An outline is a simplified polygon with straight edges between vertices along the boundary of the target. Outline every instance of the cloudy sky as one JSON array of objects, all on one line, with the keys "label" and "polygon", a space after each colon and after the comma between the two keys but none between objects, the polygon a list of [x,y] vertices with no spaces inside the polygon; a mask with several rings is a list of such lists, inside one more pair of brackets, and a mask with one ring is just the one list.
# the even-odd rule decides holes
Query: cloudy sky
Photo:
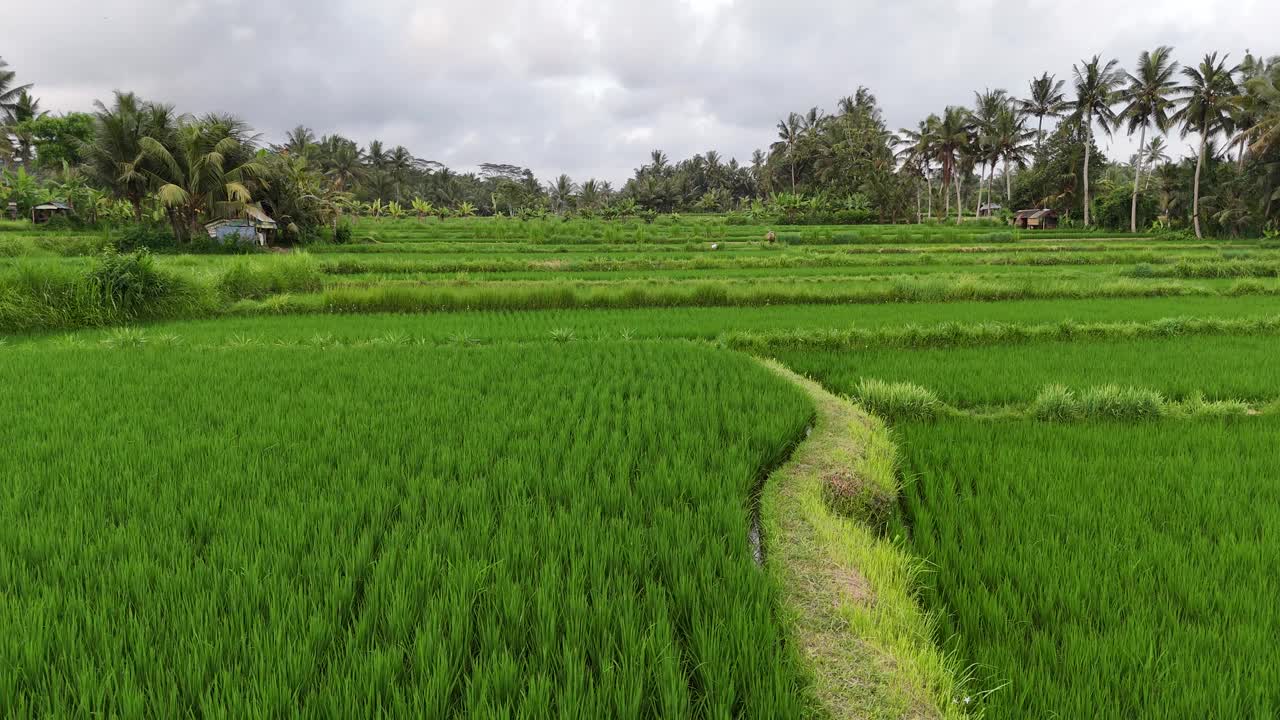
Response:
[{"label": "cloudy sky", "polygon": [[[416,155],[465,169],[486,161],[529,165],[544,178],[560,172],[622,181],[658,147],[675,159],[712,148],[746,162],[753,149],[769,145],[778,117],[816,105],[828,109],[861,84],[872,88],[893,128],[909,125],[949,104],[971,103],[974,89],[1001,87],[1022,94],[1029,78],[1045,70],[1067,78],[1073,62],[1098,52],[1130,66],[1140,50],[1170,43],[1184,63],[1213,50],[1278,54],[1280,3],[1273,0],[966,0],[962,4],[929,0],[642,0],[59,0],[7,0],[0,16],[0,53],[52,111],[86,110],[118,88],[175,104],[182,112],[229,111],[241,115],[273,142],[294,125],[408,146]],[[1110,142],[1114,153],[1128,154],[1128,143]]]}]

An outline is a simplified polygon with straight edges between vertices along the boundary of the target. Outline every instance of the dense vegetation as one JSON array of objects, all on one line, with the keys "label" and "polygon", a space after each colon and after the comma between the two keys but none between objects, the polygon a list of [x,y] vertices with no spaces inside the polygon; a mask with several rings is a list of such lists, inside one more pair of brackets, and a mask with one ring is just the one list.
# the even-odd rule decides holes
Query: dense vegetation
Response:
[{"label": "dense vegetation", "polygon": [[[439,218],[488,214],[534,218],[579,216],[652,220],[666,212],[730,213],[731,222],[783,224],[857,224],[974,218],[988,204],[1004,206],[990,215],[1007,219],[1010,209],[1047,207],[1061,211],[1067,223],[1133,231],[1151,229],[1237,236],[1279,232],[1280,216],[1280,59],[1246,54],[1239,65],[1216,53],[1180,67],[1167,46],[1142,53],[1129,73],[1097,56],[1072,66],[1072,87],[1048,72],[1034,79],[1023,94],[999,89],[975,93],[973,108],[954,106],[895,133],[887,126],[875,96],[865,87],[838,101],[833,114],[815,107],[779,121],[777,140],[743,164],[714,150],[675,162],[657,149],[620,189],[599,178],[578,183],[564,174],[545,182],[520,165],[488,162],[465,174],[374,139],[363,145],[337,134],[320,137],[301,124],[279,144],[267,144],[240,119],[224,114],[184,116],[168,105],[121,91],[91,112],[51,116],[13,70],[0,64],[0,162],[5,164],[0,201],[15,201],[22,213],[38,202],[55,199],[73,203],[79,223],[165,223],[178,243],[201,237],[201,221],[241,215],[249,204],[262,208],[282,223],[285,241],[350,239],[344,216]],[[1132,158],[1106,158],[1094,142],[1098,133],[1137,135],[1141,150]],[[1196,156],[1171,160],[1168,134],[1197,135]]]}]

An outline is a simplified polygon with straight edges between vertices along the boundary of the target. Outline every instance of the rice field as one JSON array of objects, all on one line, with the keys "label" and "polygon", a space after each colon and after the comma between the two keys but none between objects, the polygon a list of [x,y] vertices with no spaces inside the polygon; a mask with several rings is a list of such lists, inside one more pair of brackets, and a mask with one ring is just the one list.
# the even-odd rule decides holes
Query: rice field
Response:
[{"label": "rice field", "polygon": [[898,426],[897,435],[904,457],[903,515],[912,547],[931,564],[921,592],[928,606],[941,609],[937,637],[972,666],[971,695],[985,718],[1262,718],[1280,715],[1280,657],[1274,650],[1280,622],[1274,599],[1280,591],[1274,565],[1280,521],[1280,487],[1274,482],[1277,417],[1236,420],[1181,420],[1147,424],[1102,423],[1083,425],[958,420]]},{"label": "rice field", "polygon": [[[767,228],[711,216],[643,221],[360,220],[352,243],[250,257],[157,253],[145,261],[100,254],[112,236],[0,224],[0,562],[0,717],[142,716],[799,718],[876,717],[1273,717],[1280,714],[1280,667],[1269,647],[1278,630],[1272,448],[1280,415],[1280,247],[1272,240],[1185,240],[1079,232],[1020,233],[989,225]],[[762,496],[804,515],[766,521],[815,545],[779,548],[757,522]],[[857,492],[859,476],[875,478],[878,495],[848,503],[871,514],[839,511],[831,487]],[[819,401],[781,367],[806,375],[832,393]],[[763,484],[805,476],[806,496]],[[799,447],[808,465],[769,475]],[[810,431],[841,449],[834,457],[811,444]],[[788,604],[793,597],[823,598],[819,610]],[[800,636],[833,642],[815,657]]]},{"label": "rice field", "polygon": [[71,349],[9,356],[0,368],[4,386],[0,502],[0,716],[368,716],[794,717],[803,714],[803,678],[774,611],[774,589],[753,560],[748,538],[751,496],[764,471],[784,457],[813,412],[801,393],[741,356],[687,345],[633,343],[532,348],[248,349],[211,353],[146,345],[107,353]]}]

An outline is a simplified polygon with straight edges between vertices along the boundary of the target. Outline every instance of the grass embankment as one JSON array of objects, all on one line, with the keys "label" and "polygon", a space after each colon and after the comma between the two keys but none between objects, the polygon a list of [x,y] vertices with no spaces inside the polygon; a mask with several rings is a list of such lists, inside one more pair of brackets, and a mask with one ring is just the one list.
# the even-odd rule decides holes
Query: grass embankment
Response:
[{"label": "grass embankment", "polygon": [[809,436],[794,452],[789,460],[766,480],[761,502],[767,565],[779,585],[787,619],[794,628],[795,640],[814,673],[813,692],[825,716],[836,718],[963,717],[959,679],[953,666],[933,642],[933,618],[917,606],[914,593],[922,566],[895,543],[878,534],[897,502],[894,449],[883,424],[848,403],[775,363],[765,363],[771,370],[806,391],[818,411]]},{"label": "grass embankment", "polygon": [[970,683],[985,718],[1086,718],[1136,720],[1176,718],[1272,718],[1280,715],[1280,660],[1274,641],[1280,634],[1275,539],[1280,531],[1280,489],[1275,480],[1275,438],[1280,435],[1280,417],[1128,424],[1111,422],[1070,425],[1023,422],[980,423],[962,419],[898,425],[895,432],[905,461],[904,518],[912,548],[935,569],[924,578],[923,600],[941,617],[938,639],[974,670]]},{"label": "grass embankment", "polygon": [[261,716],[793,718],[808,715],[806,676],[778,613],[778,589],[751,557],[748,508],[760,474],[782,460],[813,415],[806,395],[742,355],[684,343],[583,344],[477,348],[290,349],[263,347],[219,352],[145,345],[110,353],[66,349],[6,355],[0,365],[0,476],[10,478],[0,499],[0,717],[257,717]]}]

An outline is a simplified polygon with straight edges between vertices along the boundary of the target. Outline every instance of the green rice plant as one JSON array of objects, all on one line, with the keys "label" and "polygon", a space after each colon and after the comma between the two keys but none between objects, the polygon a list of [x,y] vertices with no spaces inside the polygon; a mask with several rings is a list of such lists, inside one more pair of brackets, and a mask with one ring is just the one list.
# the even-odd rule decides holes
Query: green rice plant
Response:
[{"label": "green rice plant", "polygon": [[1280,710],[1280,659],[1274,651],[1274,629],[1279,621],[1272,530],[1280,524],[1280,490],[1274,482],[1274,441],[1280,431],[1280,417],[1215,418],[1132,423],[1101,421],[1085,423],[981,422],[960,418],[896,425],[906,479],[898,532],[932,570],[921,577],[920,598],[940,621],[934,637],[961,663],[974,669],[969,683],[977,712],[987,719],[1058,717],[1112,719],[1194,717],[1274,717]]},{"label": "green rice plant", "polygon": [[553,328],[550,333],[550,339],[554,342],[562,344],[576,340],[576,332],[571,328]]},{"label": "green rice plant", "polygon": [[938,417],[944,410],[943,405],[931,391],[915,384],[902,382],[887,382],[872,378],[864,378],[858,382],[850,397],[870,412],[889,421],[926,420]]},{"label": "green rice plant", "polygon": [[147,345],[129,353],[37,349],[11,353],[1,365],[0,474],[9,479],[0,498],[0,587],[7,588],[0,610],[0,716],[177,716],[598,717],[805,717],[808,677],[779,612],[779,588],[751,557],[749,503],[760,480],[800,438],[814,410],[804,394],[744,356],[687,343],[544,344],[485,348],[363,347],[247,347],[231,353]]},{"label": "green rice plant", "polygon": [[[873,378],[891,385],[900,383],[929,388],[943,404],[964,409],[1033,405],[1048,384],[1056,384],[1074,388],[1084,416],[1111,415],[1151,417],[1162,398],[1175,401],[1199,392],[1214,400],[1270,401],[1280,388],[1280,366],[1273,361],[1280,349],[1280,337],[1273,333],[1256,335],[1224,335],[1056,340],[999,346],[896,348],[778,350],[772,356],[798,372],[817,379],[835,392],[856,394],[866,379]],[[1148,388],[1132,393],[1128,388]]]}]

